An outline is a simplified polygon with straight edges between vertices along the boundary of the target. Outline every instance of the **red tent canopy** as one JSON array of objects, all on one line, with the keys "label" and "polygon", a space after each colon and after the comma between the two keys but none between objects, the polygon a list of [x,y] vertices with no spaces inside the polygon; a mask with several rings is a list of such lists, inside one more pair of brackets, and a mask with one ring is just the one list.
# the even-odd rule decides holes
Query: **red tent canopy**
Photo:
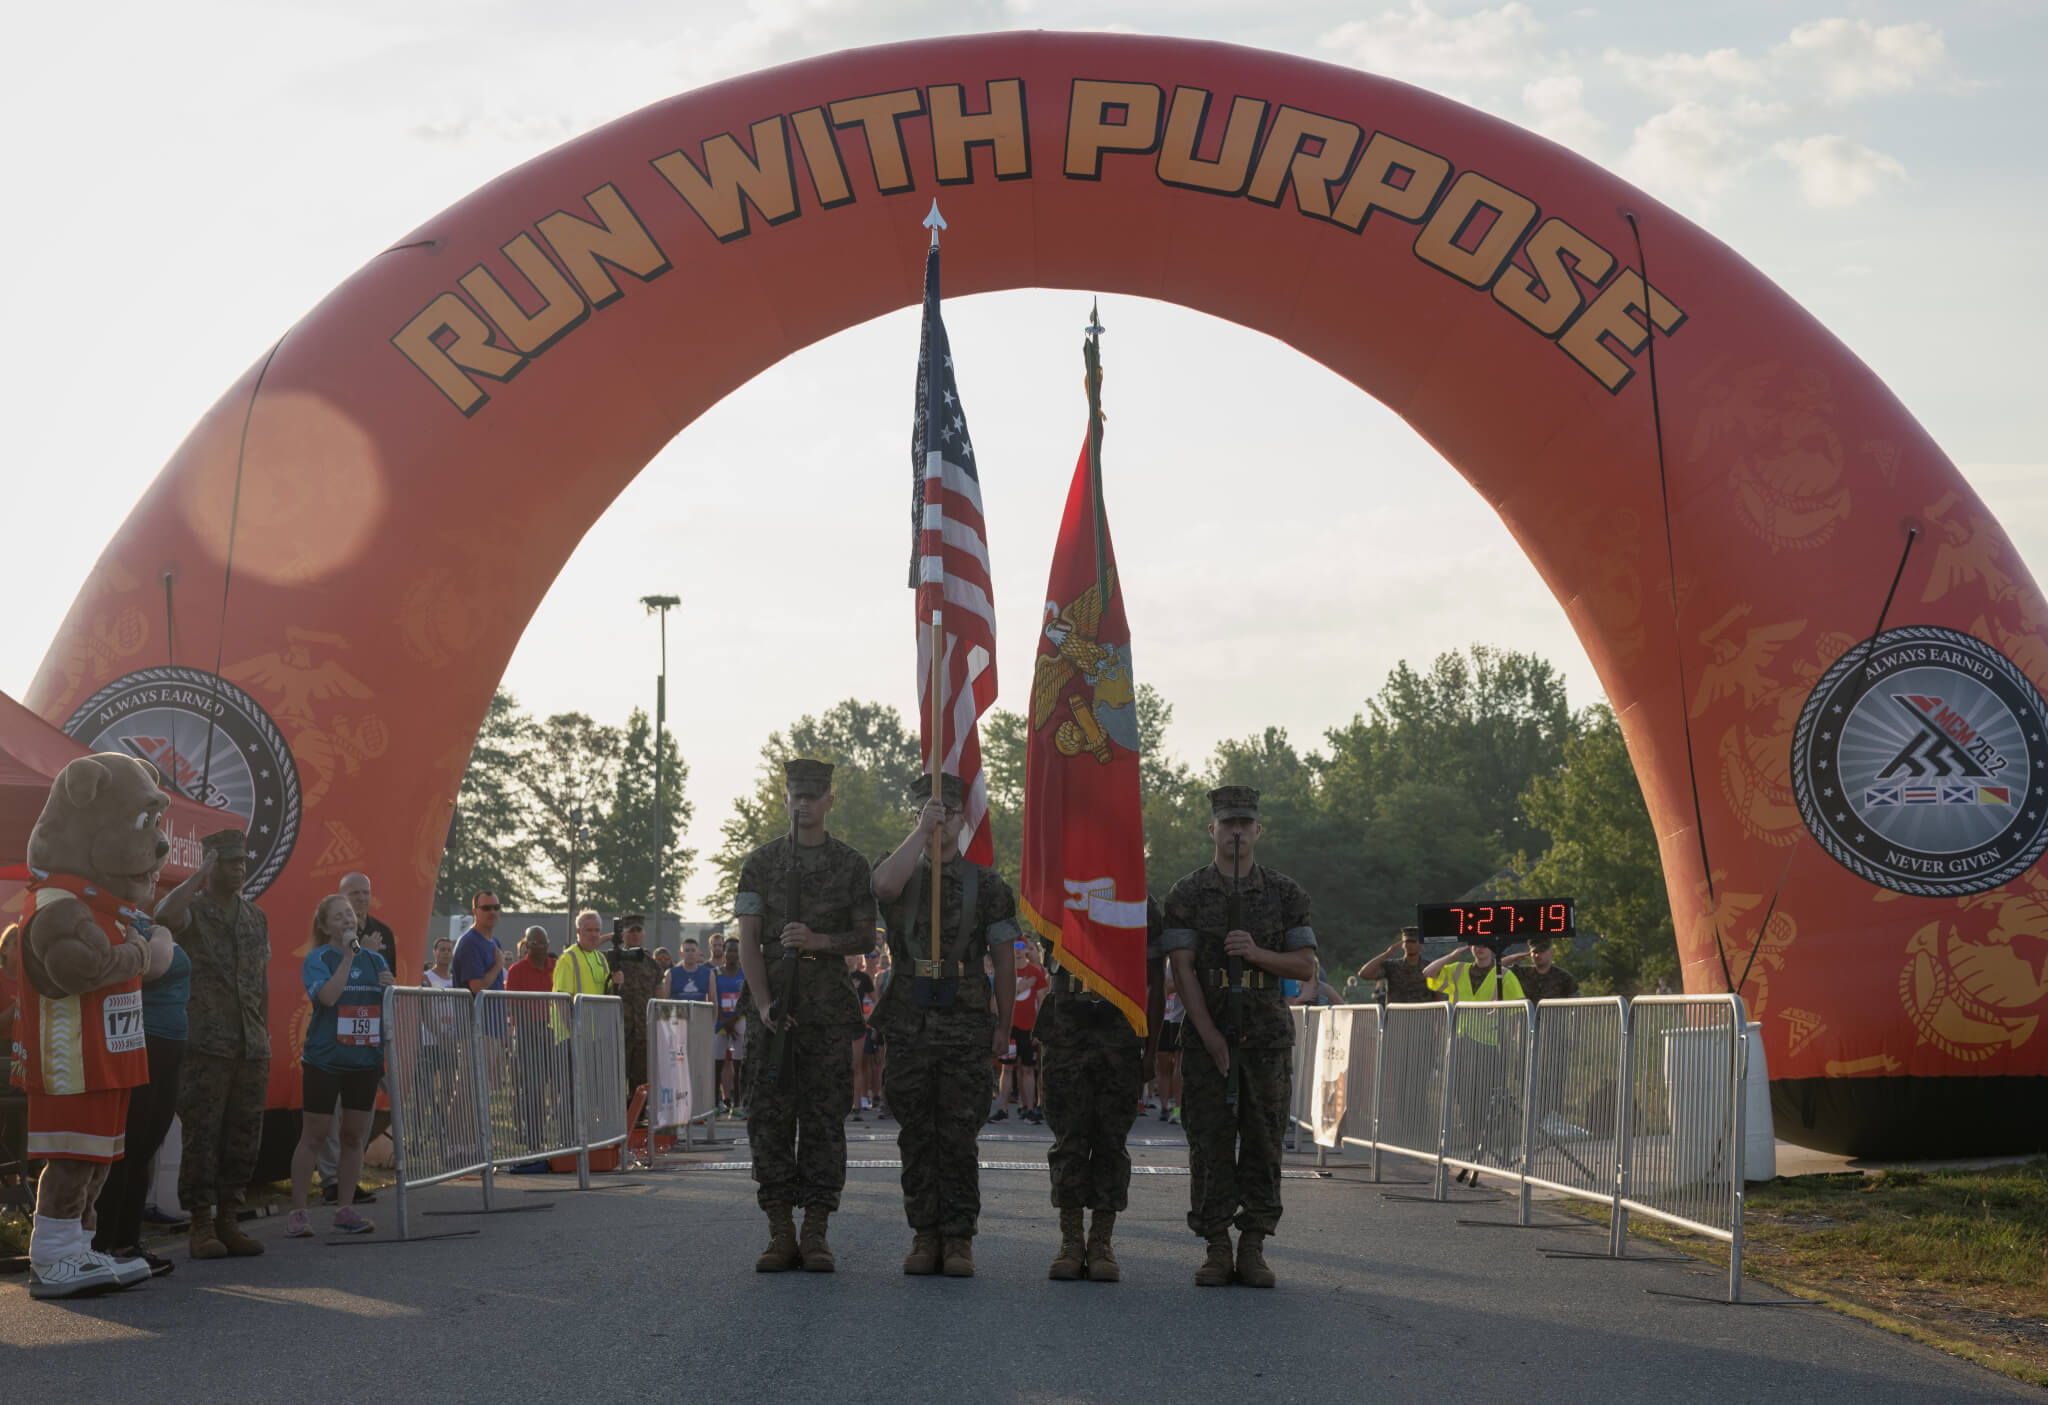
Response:
[{"label": "red tent canopy", "polygon": [[[42,812],[55,777],[67,762],[89,753],[89,749],[5,694],[0,692],[0,864],[24,860],[30,834]],[[171,805],[163,826],[172,847],[159,881],[167,886],[192,874],[200,859],[199,837],[231,823],[233,819],[172,792]],[[0,885],[0,913],[13,907],[13,885]]]}]

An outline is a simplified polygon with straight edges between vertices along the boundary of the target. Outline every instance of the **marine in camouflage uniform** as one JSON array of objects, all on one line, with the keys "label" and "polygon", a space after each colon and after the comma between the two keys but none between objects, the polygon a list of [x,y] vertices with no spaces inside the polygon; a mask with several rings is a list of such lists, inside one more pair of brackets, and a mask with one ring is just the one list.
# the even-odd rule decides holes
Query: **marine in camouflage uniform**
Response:
[{"label": "marine in camouflage uniform", "polygon": [[[1191,1179],[1189,1226],[1208,1244],[1208,1256],[1195,1276],[1198,1286],[1218,1286],[1235,1281],[1270,1288],[1276,1278],[1263,1259],[1263,1243],[1275,1230],[1281,1214],[1281,1161],[1291,1088],[1294,1030],[1280,981],[1314,979],[1314,939],[1308,895],[1294,880],[1252,861],[1257,837],[1259,792],[1247,786],[1224,786],[1210,792],[1216,860],[1176,882],[1166,899],[1161,947],[1170,955],[1195,1039],[1183,1039],[1183,1121],[1188,1138]],[[1226,973],[1233,946],[1243,961],[1242,1018],[1226,1051],[1219,1033],[1231,1017]],[[1228,919],[1234,839],[1237,843],[1243,926],[1233,941]],[[1219,1063],[1219,1050],[1237,1065],[1238,1098],[1235,1108],[1227,1101],[1232,1080]],[[1234,1223],[1241,1235],[1234,1259],[1229,1230]]]},{"label": "marine in camouflage uniform", "polygon": [[183,1146],[179,1170],[179,1199],[191,1217],[189,1252],[198,1259],[261,1254],[263,1244],[240,1231],[236,1213],[255,1168],[261,1141],[271,1049],[268,1021],[268,968],[271,956],[265,913],[240,895],[248,858],[242,831],[229,829],[204,837],[201,850],[212,869],[203,887],[194,890],[180,911],[167,899],[157,912],[192,961],[191,988],[187,1008],[189,1032],[176,1101]]},{"label": "marine in camouflage uniform", "polygon": [[1576,998],[1579,993],[1579,982],[1571,972],[1553,963],[1544,971],[1536,957],[1536,953],[1549,953],[1552,949],[1551,941],[1539,938],[1531,941],[1529,954],[1508,962],[1527,999],[1538,1002]]},{"label": "marine in camouflage uniform", "polygon": [[[887,1046],[883,1093],[898,1123],[905,1211],[914,1239],[903,1266],[906,1274],[974,1275],[972,1245],[980,1209],[977,1138],[994,1091],[993,1060],[1007,1051],[1015,992],[1015,941],[1019,935],[1014,894],[995,870],[971,863],[957,852],[964,791],[958,776],[944,775],[936,799],[927,799],[914,832],[875,869],[874,888],[887,924],[892,963],[891,978],[870,1022]],[[939,959],[932,958],[930,837],[941,835]],[[983,973],[985,955],[993,964],[994,1013],[989,978]],[[928,775],[915,791],[921,799],[932,794]]]},{"label": "marine in camouflage uniform", "polygon": [[[1040,1088],[1048,1122],[1056,1137],[1048,1156],[1052,1203],[1060,1211],[1061,1245],[1047,1276],[1057,1280],[1117,1281],[1121,1274],[1112,1241],[1115,1216],[1126,1208],[1132,1163],[1125,1142],[1151,1072],[1164,1002],[1159,943],[1163,925],[1160,904],[1147,899],[1147,1038],[1140,1039],[1122,1010],[1055,965],[1051,971],[1051,989],[1034,1031],[1040,1044]],[[1084,1242],[1084,1211],[1094,1211]]]},{"label": "marine in camouflage uniform", "polygon": [[[770,1221],[771,1241],[756,1263],[757,1272],[777,1272],[801,1266],[811,1272],[830,1272],[837,1266],[827,1238],[828,1216],[839,1207],[846,1171],[845,1115],[852,1096],[851,1042],[862,1026],[861,1011],[844,959],[873,950],[875,909],[869,864],[854,848],[827,835],[824,820],[832,805],[831,764],[802,758],[785,763],[786,797],[793,832],[752,851],[741,868],[735,905],[746,985],[738,1012],[748,1028],[745,1099],[758,1201]],[[764,1006],[777,1022],[793,1020],[784,1036],[793,1042],[793,1074],[785,1075],[780,1044]],[[793,973],[796,987],[790,1010],[781,1009],[785,983]],[[801,1236],[793,1223],[794,1206],[805,1210]]]},{"label": "marine in camouflage uniform", "polygon": [[1356,973],[1360,980],[1385,981],[1386,1002],[1390,1004],[1440,1003],[1445,999],[1444,994],[1429,985],[1422,958],[1422,940],[1419,927],[1402,927],[1400,938],[1387,951],[1365,963]]},{"label": "marine in camouflage uniform", "polygon": [[622,1020],[624,1033],[625,1081],[629,1106],[633,1090],[647,1082],[648,1068],[647,1043],[647,1002],[654,997],[664,982],[665,971],[644,947],[645,917],[636,913],[620,919],[626,944],[617,963],[622,1001]]}]

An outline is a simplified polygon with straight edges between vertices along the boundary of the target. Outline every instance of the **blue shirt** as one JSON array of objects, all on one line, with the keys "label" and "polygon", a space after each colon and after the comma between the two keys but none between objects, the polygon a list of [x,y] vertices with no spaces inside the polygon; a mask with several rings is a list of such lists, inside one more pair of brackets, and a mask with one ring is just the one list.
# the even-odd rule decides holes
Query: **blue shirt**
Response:
[{"label": "blue shirt", "polygon": [[145,1037],[181,1040],[188,1038],[187,1005],[191,989],[192,967],[190,958],[183,946],[174,944],[172,961],[164,974],[152,981],[145,982],[141,988]]},{"label": "blue shirt", "polygon": [[727,975],[721,972],[716,977],[718,1012],[718,1025],[729,1029],[736,1026],[741,995],[745,988],[745,977],[743,972]]},{"label": "blue shirt", "polygon": [[382,1067],[381,1009],[383,991],[378,977],[389,969],[378,954],[363,950],[354,952],[347,981],[335,1006],[324,1005],[313,994],[326,984],[339,966],[344,954],[324,944],[309,953],[302,967],[302,981],[314,1006],[304,1044],[302,1061],[329,1073]]},{"label": "blue shirt", "polygon": [[693,971],[688,971],[680,965],[672,966],[669,973],[669,999],[709,1002],[712,998],[713,967],[701,964]]},{"label": "blue shirt", "polygon": [[[497,950],[494,940],[473,927],[463,933],[456,946],[451,965],[451,974],[455,989],[468,990],[470,981],[481,979],[491,969]],[[500,990],[504,989],[504,975],[501,971],[485,989]]]}]

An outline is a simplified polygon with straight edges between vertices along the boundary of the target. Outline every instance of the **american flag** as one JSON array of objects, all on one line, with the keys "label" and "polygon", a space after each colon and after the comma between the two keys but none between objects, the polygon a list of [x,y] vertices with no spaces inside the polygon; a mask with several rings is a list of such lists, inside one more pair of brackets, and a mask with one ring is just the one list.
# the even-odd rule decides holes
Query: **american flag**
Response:
[{"label": "american flag", "polygon": [[944,772],[961,776],[966,793],[962,851],[973,863],[993,863],[977,722],[997,696],[994,607],[981,492],[974,451],[957,388],[949,343],[940,315],[939,250],[935,243],[927,254],[912,452],[912,554],[909,583],[916,593],[920,715],[924,756],[930,757],[932,744],[932,614],[943,610]]}]

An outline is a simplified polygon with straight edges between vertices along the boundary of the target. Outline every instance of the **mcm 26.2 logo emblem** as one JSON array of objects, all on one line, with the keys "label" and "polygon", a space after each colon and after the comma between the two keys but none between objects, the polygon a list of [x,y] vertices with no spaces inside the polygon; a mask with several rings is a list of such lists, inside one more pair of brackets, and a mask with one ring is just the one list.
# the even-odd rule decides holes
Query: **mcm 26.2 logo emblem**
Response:
[{"label": "mcm 26.2 logo emblem", "polygon": [[1834,859],[1873,884],[1918,896],[1960,896],[1995,888],[2024,872],[2048,850],[2048,706],[2028,679],[2006,657],[1973,636],[1938,626],[1911,626],[1890,630],[1844,654],[1820,679],[1802,711],[1793,740],[1793,779],[1798,808],[1808,828]]}]

